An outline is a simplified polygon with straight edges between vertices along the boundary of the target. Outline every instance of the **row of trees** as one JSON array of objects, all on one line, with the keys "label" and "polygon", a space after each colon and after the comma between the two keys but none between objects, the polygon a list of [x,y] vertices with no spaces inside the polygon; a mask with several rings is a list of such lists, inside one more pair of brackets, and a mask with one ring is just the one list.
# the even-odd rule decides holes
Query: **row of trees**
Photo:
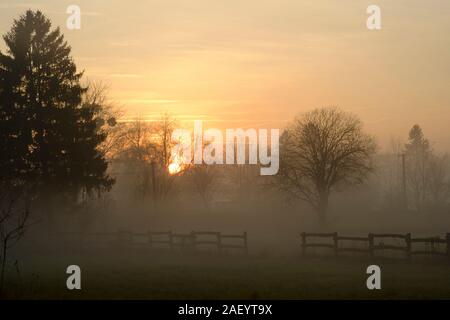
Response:
[{"label": "row of trees", "polygon": [[141,199],[151,199],[154,206],[165,201],[173,189],[175,181],[181,176],[188,178],[193,188],[201,198],[205,207],[210,207],[215,186],[218,178],[218,171],[216,166],[198,165],[192,166],[176,162],[172,155],[172,151],[175,145],[171,138],[173,131],[178,127],[176,119],[165,113],[160,119],[150,122],[138,118],[131,121],[123,121],[110,134],[110,138],[115,142],[114,146],[107,155],[113,171],[122,174],[129,174],[135,177],[134,194]]},{"label": "row of trees", "polygon": [[[375,156],[377,148],[373,137],[364,133],[361,121],[354,116],[336,108],[321,108],[302,115],[294,120],[283,132],[280,143],[280,170],[277,176],[258,184],[264,189],[279,190],[283,196],[307,202],[317,213],[321,225],[326,225],[329,199],[332,194],[367,182],[370,176],[383,179],[381,169],[383,158]],[[172,143],[163,144],[161,138],[167,136],[173,127],[164,124],[175,122],[166,116],[159,123],[153,124],[138,120],[123,125],[124,141],[116,156],[117,160],[125,159],[128,166],[134,162],[138,175],[137,193],[145,198],[151,195],[154,201],[164,200],[160,193],[154,191],[153,187],[160,180],[168,179],[171,183],[165,184],[164,197],[169,194],[175,181],[181,176],[188,177],[193,189],[201,198],[205,206],[209,207],[217,189],[217,180],[225,174],[215,166],[186,166],[176,175],[167,173],[170,159],[164,163],[160,160],[156,169],[156,182],[153,164],[158,155],[171,153]],[[449,160],[445,154],[437,154],[431,147],[418,125],[414,125],[410,131],[407,141],[397,147],[395,154],[390,155],[400,166],[402,173],[396,178],[394,190],[385,190],[389,192],[396,190],[392,195],[400,205],[395,206],[395,209],[420,211],[427,210],[435,210],[446,206],[450,197],[450,179],[448,175]],[[250,186],[258,185],[257,174],[246,175],[241,172],[243,168],[236,166],[234,173],[236,179],[230,180],[238,188],[243,178],[252,179]],[[164,179],[158,176],[162,173],[166,173]],[[153,154],[157,145],[157,153]],[[260,181],[267,178],[259,177]],[[163,153],[162,147],[167,148]]]}]

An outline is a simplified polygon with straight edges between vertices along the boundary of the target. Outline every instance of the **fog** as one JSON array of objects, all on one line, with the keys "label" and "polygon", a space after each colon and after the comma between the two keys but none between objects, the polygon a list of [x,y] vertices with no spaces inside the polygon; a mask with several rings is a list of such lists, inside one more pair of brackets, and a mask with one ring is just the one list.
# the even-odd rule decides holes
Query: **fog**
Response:
[{"label": "fog", "polygon": [[[382,266],[387,273],[387,289],[375,298],[449,297],[448,260],[450,256],[450,158],[448,153],[447,100],[445,46],[438,36],[426,37],[429,47],[415,44],[416,50],[409,49],[410,41],[397,31],[386,37],[378,31],[359,30],[362,21],[346,18],[357,11],[342,11],[342,6],[330,5],[332,24],[341,25],[341,19],[352,21],[344,38],[322,25],[312,33],[303,25],[283,25],[291,10],[276,11],[278,31],[262,38],[259,31],[272,28],[261,15],[253,16],[264,28],[242,21],[233,27],[244,31],[218,33],[218,41],[203,36],[216,21],[197,6],[177,14],[176,24],[187,33],[171,32],[153,42],[147,41],[147,31],[164,33],[169,24],[163,20],[149,28],[147,16],[117,19],[124,10],[117,4],[107,7],[114,18],[101,26],[90,25],[86,38],[76,36],[83,10],[74,5],[69,40],[78,45],[73,54],[62,28],[57,28],[42,10],[24,10],[5,30],[0,55],[0,298],[63,299],[141,298],[152,299],[366,298],[375,296],[365,281],[367,266]],[[135,20],[136,36],[111,44],[124,50],[108,48],[111,38],[96,39],[99,29],[112,37],[110,22]],[[409,22],[421,31],[443,31],[449,20],[426,18],[428,29]],[[309,4],[305,16],[317,17],[322,7]],[[5,17],[23,6],[4,5],[0,17]],[[153,46],[164,48],[152,58],[148,60],[148,52]],[[268,15],[277,4],[267,2],[261,12]],[[416,65],[423,76],[411,77],[411,65]],[[187,27],[200,16],[205,23]],[[423,63],[423,55],[430,56],[434,64]],[[398,136],[386,144],[386,137],[393,132]],[[233,42],[228,38],[236,33],[241,35]],[[173,14],[165,4],[159,9]],[[251,15],[254,9],[250,4],[245,10]],[[143,3],[135,8],[150,9]]]}]

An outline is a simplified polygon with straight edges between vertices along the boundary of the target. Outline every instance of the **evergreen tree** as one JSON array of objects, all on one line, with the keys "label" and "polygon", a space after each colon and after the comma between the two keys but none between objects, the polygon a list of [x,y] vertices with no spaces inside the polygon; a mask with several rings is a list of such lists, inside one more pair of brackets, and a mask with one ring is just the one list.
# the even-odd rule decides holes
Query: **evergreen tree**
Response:
[{"label": "evergreen tree", "polygon": [[98,147],[106,138],[98,123],[101,107],[96,104],[82,104],[82,96],[88,90],[79,83],[83,72],[78,72],[75,63],[70,55],[71,49],[58,28],[52,29],[51,22],[39,11],[28,11],[14,22],[10,31],[3,37],[7,48],[6,53],[0,52],[0,175],[3,180],[33,182],[39,186],[39,190],[48,192],[63,191],[75,195],[82,190],[89,192],[109,189],[114,181],[106,174],[107,162]]},{"label": "evergreen tree", "polygon": [[416,124],[410,130],[408,138],[408,143],[405,144],[405,148],[407,160],[406,165],[406,172],[408,187],[410,194],[409,199],[413,207],[418,211],[422,211],[426,201],[428,185],[429,185],[429,177],[428,173],[429,169],[429,163],[433,155],[429,141],[426,139],[420,126]]}]

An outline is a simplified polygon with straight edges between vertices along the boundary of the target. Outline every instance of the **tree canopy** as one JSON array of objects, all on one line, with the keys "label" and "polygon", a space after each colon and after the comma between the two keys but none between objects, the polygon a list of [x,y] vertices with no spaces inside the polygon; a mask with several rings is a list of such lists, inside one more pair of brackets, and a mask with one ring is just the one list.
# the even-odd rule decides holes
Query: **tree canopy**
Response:
[{"label": "tree canopy", "polygon": [[329,194],[340,186],[362,183],[372,169],[372,156],[375,152],[375,144],[372,138],[363,132],[361,121],[352,115],[335,108],[322,108],[313,110],[298,118],[286,128],[281,137],[280,144],[280,164],[279,181],[282,190],[288,192],[298,198],[308,202],[318,211],[321,224],[325,224]]},{"label": "tree canopy", "polygon": [[83,72],[78,72],[70,53],[71,49],[58,28],[52,29],[50,20],[39,11],[28,11],[13,23],[12,29],[3,36],[6,46],[6,52],[0,52],[0,175],[4,180],[15,181],[34,182],[40,186],[39,190],[77,192],[83,189],[89,192],[95,190],[108,189],[114,181],[106,174],[107,164],[103,154],[98,147],[106,138],[105,133],[100,130],[97,120],[100,112],[98,104],[83,103],[83,94],[88,90],[79,83]]}]

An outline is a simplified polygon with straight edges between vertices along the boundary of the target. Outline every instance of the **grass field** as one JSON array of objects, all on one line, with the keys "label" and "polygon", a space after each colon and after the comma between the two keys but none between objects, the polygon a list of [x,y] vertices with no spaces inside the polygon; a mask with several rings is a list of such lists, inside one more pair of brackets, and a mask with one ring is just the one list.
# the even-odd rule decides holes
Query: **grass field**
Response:
[{"label": "grass field", "polygon": [[[29,255],[19,262],[20,277],[15,269],[11,267],[7,275],[8,285],[8,298],[37,299],[225,299],[229,298],[238,299],[368,299],[379,298],[383,299],[426,298],[450,299],[450,263],[443,261],[428,261],[409,263],[400,260],[378,261],[382,271],[382,289],[369,291],[366,287],[366,267],[373,263],[366,260],[350,258],[302,258],[293,256],[275,257],[245,257],[237,255],[221,256],[209,254],[146,253],[134,252],[104,255],[92,251],[89,255],[63,254],[44,256]],[[66,267],[72,264],[80,265],[82,272],[82,289],[71,291],[66,289]]]}]

